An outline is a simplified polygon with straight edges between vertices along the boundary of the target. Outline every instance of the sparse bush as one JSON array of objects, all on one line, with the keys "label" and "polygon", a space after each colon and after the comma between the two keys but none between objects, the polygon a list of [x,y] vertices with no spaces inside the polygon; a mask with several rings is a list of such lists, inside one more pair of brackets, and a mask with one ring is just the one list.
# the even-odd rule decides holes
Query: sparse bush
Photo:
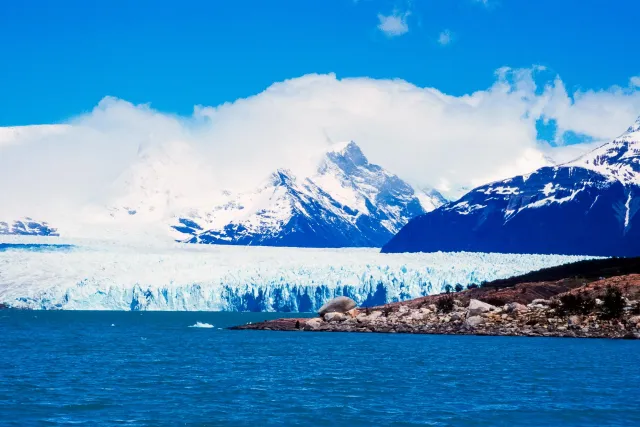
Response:
[{"label": "sparse bush", "polygon": [[447,293],[448,294],[452,292],[453,288],[450,284],[448,284],[444,287],[445,293]]},{"label": "sparse bush", "polygon": [[456,284],[454,289],[455,289],[456,292],[460,292],[464,290],[464,287],[460,284]]},{"label": "sparse bush", "polygon": [[578,314],[585,315],[593,311],[595,307],[595,300],[587,295],[579,294],[567,294],[560,297],[559,307],[555,309],[561,313]]},{"label": "sparse bush", "polygon": [[448,313],[452,311],[454,307],[454,300],[452,296],[445,296],[440,298],[436,301],[436,305],[438,310],[444,313]]},{"label": "sparse bush", "polygon": [[559,300],[555,299],[552,299],[549,305],[549,308],[555,310],[555,312],[561,315],[565,314],[562,305]]},{"label": "sparse bush", "polygon": [[468,284],[467,287],[467,289],[476,289],[480,287],[476,284]]},{"label": "sparse bush", "polygon": [[603,319],[616,319],[622,316],[625,304],[621,291],[618,288],[608,287],[605,294],[603,298],[602,312],[601,315]]}]

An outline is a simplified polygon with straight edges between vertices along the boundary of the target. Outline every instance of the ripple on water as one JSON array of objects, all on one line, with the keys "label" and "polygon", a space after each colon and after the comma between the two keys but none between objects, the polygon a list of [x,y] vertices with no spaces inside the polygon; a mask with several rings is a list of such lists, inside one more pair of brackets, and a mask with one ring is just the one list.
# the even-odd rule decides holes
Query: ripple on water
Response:
[{"label": "ripple on water", "polygon": [[640,425],[637,384],[640,379],[640,366],[634,360],[640,352],[640,342],[629,341],[496,337],[261,332],[220,330],[215,333],[196,333],[184,325],[208,324],[223,327],[282,316],[262,313],[169,313],[65,312],[43,312],[35,319],[31,313],[7,311],[0,321],[0,421],[12,420],[14,425],[137,425],[339,425],[359,426],[382,425]]}]

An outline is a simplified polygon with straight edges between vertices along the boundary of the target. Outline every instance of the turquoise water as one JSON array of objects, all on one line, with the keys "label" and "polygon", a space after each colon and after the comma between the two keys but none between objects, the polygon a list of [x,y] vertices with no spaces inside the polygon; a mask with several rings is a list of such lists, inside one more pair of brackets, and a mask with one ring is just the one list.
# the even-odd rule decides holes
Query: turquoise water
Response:
[{"label": "turquoise water", "polygon": [[[275,317],[264,313],[36,312],[0,311],[0,425],[170,426],[175,425],[339,425],[352,426],[389,425],[594,425],[640,425],[640,341],[625,341],[533,338],[305,333],[233,331],[217,328]],[[212,324],[214,328],[192,328],[197,321]]]}]

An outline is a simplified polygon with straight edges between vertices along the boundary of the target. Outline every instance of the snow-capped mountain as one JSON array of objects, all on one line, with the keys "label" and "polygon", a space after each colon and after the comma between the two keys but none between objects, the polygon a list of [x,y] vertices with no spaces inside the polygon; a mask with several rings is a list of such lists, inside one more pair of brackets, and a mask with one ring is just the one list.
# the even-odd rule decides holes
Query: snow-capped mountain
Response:
[{"label": "snow-capped mountain", "polygon": [[32,218],[26,217],[22,219],[9,222],[4,221],[0,221],[0,235],[18,235],[41,236],[58,236],[57,230],[49,225],[47,222],[33,220]]},{"label": "snow-capped mountain", "polygon": [[177,240],[193,243],[313,247],[383,246],[409,219],[440,206],[445,199],[434,190],[416,192],[409,184],[377,165],[369,163],[359,147],[353,141],[332,146],[322,160],[315,174],[309,177],[297,177],[287,170],[278,170],[253,192],[238,194],[227,193],[225,202],[207,211],[193,211],[178,218],[173,228],[182,235]]},{"label": "snow-capped mountain", "polygon": [[383,252],[452,251],[458,250],[511,253],[580,254],[612,256],[640,256],[640,182],[640,117],[624,134],[610,142],[568,163],[554,167],[543,167],[530,174],[518,176],[479,187],[471,191],[457,201],[446,204],[431,212],[413,219],[383,248]]}]

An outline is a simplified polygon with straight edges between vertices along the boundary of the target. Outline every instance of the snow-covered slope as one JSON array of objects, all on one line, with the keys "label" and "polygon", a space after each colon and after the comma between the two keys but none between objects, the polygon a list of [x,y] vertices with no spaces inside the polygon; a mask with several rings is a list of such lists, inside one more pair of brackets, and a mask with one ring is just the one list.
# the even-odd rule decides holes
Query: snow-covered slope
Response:
[{"label": "snow-covered slope", "polygon": [[449,203],[432,212],[416,218],[406,226],[383,248],[383,252],[458,250],[521,253],[551,253],[632,256],[640,256],[640,217],[637,213],[640,207],[640,118],[623,135],[571,162],[554,167],[545,167],[527,175],[523,175],[485,185],[472,190],[456,202]]},{"label": "snow-covered slope", "polygon": [[[133,240],[163,239],[195,243],[313,247],[382,246],[411,218],[440,206],[445,200],[437,191],[429,189],[416,191],[395,175],[369,162],[354,142],[336,144],[327,151],[312,176],[296,176],[287,170],[277,170],[253,191],[241,193],[217,190],[214,172],[186,142],[172,141],[161,145],[140,146],[136,159],[112,184],[106,193],[95,195],[97,200],[65,218],[58,218],[55,224],[63,236],[91,237]],[[24,232],[19,220],[12,227],[13,219],[4,225],[0,223],[0,233]],[[31,227],[31,234],[47,235],[53,232],[45,227]]]},{"label": "snow-covered slope", "polygon": [[57,230],[49,225],[47,222],[34,220],[28,217],[17,220],[9,221],[0,221],[0,235],[21,235],[44,236],[58,236]]},{"label": "snow-covered slope", "polygon": [[[512,255],[470,253],[380,254],[377,250],[364,248],[334,249],[251,247],[176,244],[168,245],[124,245],[111,242],[14,237],[11,244],[0,244],[0,304],[18,308],[41,309],[122,310],[219,310],[242,311],[315,311],[328,300],[338,295],[347,295],[355,299],[359,305],[371,305],[413,298],[439,292],[447,285],[475,283],[506,277],[581,259],[572,256]],[[70,244],[74,246],[42,246],[41,243]]]},{"label": "snow-covered slope", "polygon": [[173,228],[183,235],[177,240],[194,243],[313,247],[337,247],[360,246],[379,247],[388,241],[409,219],[440,206],[445,199],[434,190],[416,192],[409,184],[377,165],[370,164],[354,141],[335,145],[326,154],[314,175],[309,177],[297,177],[287,170],[278,170],[253,192],[238,194],[227,193],[225,202],[209,210],[190,210],[178,218]]}]

